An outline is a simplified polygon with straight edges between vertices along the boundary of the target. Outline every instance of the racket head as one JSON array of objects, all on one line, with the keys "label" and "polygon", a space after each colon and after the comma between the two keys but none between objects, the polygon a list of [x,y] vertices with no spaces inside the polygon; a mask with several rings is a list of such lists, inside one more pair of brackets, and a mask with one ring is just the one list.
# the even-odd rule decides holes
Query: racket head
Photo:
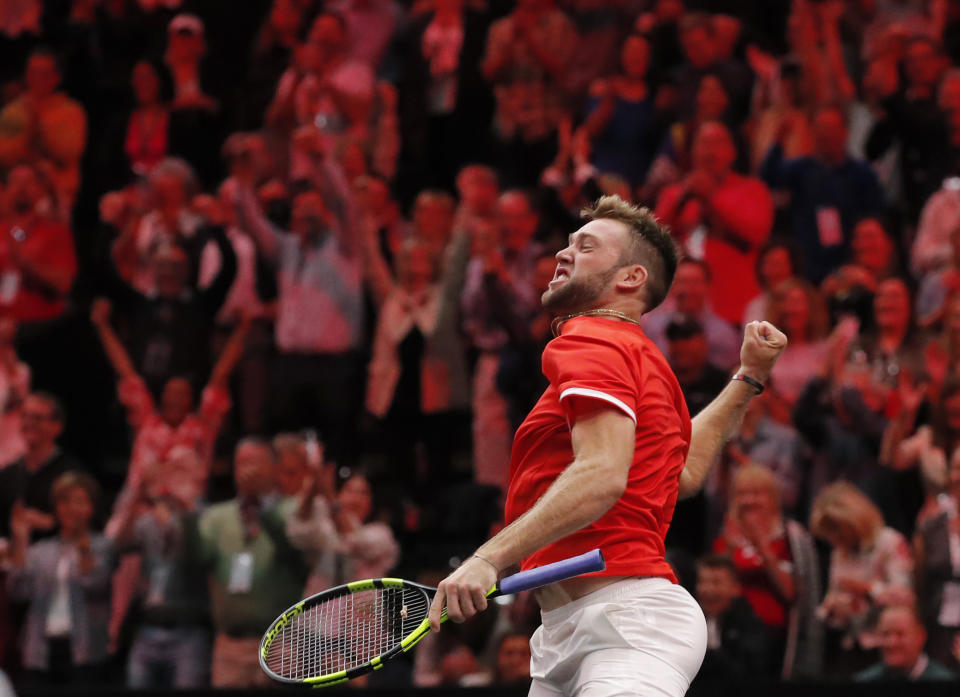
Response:
[{"label": "racket head", "polygon": [[320,687],[338,684],[382,668],[384,662],[410,650],[430,630],[427,615],[435,589],[397,578],[379,578],[353,582],[324,591],[294,605],[276,619],[263,636],[259,654],[261,667],[268,676],[279,682]]}]

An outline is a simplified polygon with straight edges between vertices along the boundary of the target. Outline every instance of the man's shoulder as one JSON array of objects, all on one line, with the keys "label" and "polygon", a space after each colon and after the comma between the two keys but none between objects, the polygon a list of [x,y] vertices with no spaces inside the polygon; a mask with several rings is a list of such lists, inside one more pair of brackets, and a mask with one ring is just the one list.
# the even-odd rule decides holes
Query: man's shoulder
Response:
[{"label": "man's shoulder", "polygon": [[957,678],[956,674],[944,665],[932,659],[931,658],[927,667],[919,677],[920,680],[928,680],[932,681],[947,680],[953,680]]},{"label": "man's shoulder", "polygon": [[866,682],[878,680],[882,678],[884,674],[884,665],[881,663],[877,663],[853,675],[853,680],[857,682]]}]

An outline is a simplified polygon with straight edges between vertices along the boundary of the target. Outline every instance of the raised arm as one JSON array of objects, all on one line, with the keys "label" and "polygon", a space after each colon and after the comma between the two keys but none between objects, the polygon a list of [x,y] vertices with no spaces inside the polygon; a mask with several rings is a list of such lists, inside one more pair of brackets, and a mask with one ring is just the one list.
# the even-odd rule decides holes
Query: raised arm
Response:
[{"label": "raised arm", "polygon": [[[721,393],[693,419],[690,445],[684,468],[681,474],[679,496],[685,498],[692,496],[699,490],[712,464],[741,422],[750,399],[758,393],[750,384],[737,380],[732,380]],[[777,359],[787,344],[786,336],[768,322],[752,322],[746,325],[744,341],[741,350],[741,367],[738,373],[763,383],[769,379],[770,373]]]},{"label": "raised arm", "polygon": [[226,344],[211,373],[208,385],[216,387],[225,388],[230,375],[243,355],[247,337],[249,333],[252,321],[250,316],[245,314],[233,331]]},{"label": "raised arm", "polygon": [[137,373],[128,353],[110,323],[111,304],[107,299],[97,298],[93,303],[91,310],[91,321],[97,332],[105,352],[117,375],[121,380],[132,377],[137,377]]},{"label": "raised arm", "polygon": [[217,246],[221,260],[219,270],[210,285],[204,289],[197,292],[207,310],[211,316],[216,315],[224,303],[237,274],[237,258],[233,247],[223,227],[218,224],[207,228],[210,236]]},{"label": "raised arm", "polygon": [[628,415],[604,402],[597,400],[596,409],[577,418],[571,430],[574,460],[532,508],[479,548],[475,554],[439,585],[430,613],[432,631],[438,631],[440,613],[445,604],[450,618],[459,621],[486,607],[485,594],[496,581],[499,571],[519,562],[531,553],[588,525],[599,518],[611,508],[625,491],[635,445],[635,423]]}]

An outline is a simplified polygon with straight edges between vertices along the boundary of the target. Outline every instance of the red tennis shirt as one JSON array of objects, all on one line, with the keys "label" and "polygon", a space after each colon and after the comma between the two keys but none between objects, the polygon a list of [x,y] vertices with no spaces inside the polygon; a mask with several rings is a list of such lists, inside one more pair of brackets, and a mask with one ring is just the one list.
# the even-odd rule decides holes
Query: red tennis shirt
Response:
[{"label": "red tennis shirt", "polygon": [[603,551],[607,568],[596,576],[658,576],[677,581],[665,558],[665,537],[678,499],[679,479],[690,444],[691,420],[678,381],[661,353],[636,324],[596,317],[578,317],[563,324],[561,336],[549,342],[543,354],[542,369],[550,384],[516,433],[511,457],[510,478],[505,507],[506,523],[510,523],[532,507],[573,460],[571,426],[585,409],[596,409],[597,399],[626,414],[636,423],[634,456],[625,492],[611,509],[590,525],[534,553],[523,561],[522,569],[533,568],[598,548]]}]

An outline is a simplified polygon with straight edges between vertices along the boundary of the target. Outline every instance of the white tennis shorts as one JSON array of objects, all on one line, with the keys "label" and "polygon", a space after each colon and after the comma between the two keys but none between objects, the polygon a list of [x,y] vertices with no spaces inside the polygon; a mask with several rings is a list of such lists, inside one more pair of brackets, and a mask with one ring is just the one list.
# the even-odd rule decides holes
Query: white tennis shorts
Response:
[{"label": "white tennis shorts", "polygon": [[593,697],[648,696],[683,697],[699,669],[706,651],[707,631],[704,616],[698,604],[682,587],[662,578],[640,578],[618,581],[554,610],[541,613],[542,623],[531,639],[531,697]]}]

